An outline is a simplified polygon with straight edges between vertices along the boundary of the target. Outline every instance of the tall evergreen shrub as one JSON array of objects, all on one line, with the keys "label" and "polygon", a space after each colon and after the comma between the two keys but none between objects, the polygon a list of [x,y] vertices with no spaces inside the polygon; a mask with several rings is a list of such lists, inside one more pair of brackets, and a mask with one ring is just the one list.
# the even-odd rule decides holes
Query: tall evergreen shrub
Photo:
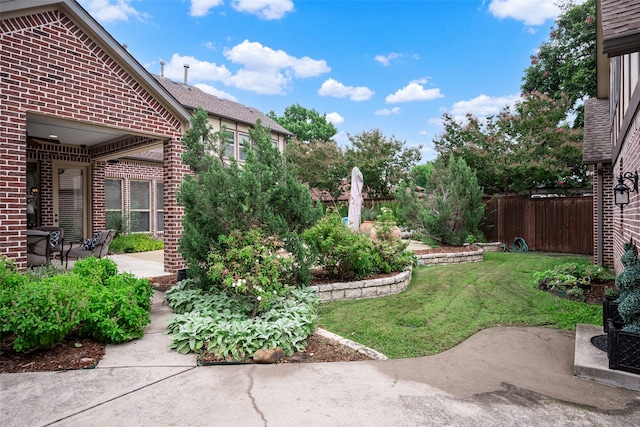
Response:
[{"label": "tall evergreen shrub", "polygon": [[234,230],[247,230],[258,227],[265,235],[276,235],[285,244],[285,248],[294,254],[301,268],[298,281],[308,282],[310,275],[304,266],[308,257],[296,234],[314,224],[321,215],[321,208],[314,206],[309,190],[287,171],[280,151],[272,145],[270,129],[263,126],[259,120],[249,132],[251,147],[247,152],[244,165],[239,165],[233,158],[228,161],[223,160],[225,130],[218,132],[213,131],[205,111],[199,108],[194,112],[189,130],[183,137],[184,152],[182,157],[184,162],[191,167],[191,174],[185,176],[177,197],[184,207],[183,232],[180,242],[180,251],[193,275],[206,283],[207,256],[210,251],[219,249],[219,236],[228,235]]},{"label": "tall evergreen shrub", "polygon": [[447,161],[441,158],[437,159],[434,163],[433,170],[428,180],[424,195],[420,198],[411,185],[401,186],[395,195],[398,202],[398,218],[404,223],[436,240],[449,245],[462,245],[470,235],[476,240],[480,240],[481,236],[478,228],[484,214],[483,190],[479,185],[475,172],[469,167],[463,159],[450,156]]}]

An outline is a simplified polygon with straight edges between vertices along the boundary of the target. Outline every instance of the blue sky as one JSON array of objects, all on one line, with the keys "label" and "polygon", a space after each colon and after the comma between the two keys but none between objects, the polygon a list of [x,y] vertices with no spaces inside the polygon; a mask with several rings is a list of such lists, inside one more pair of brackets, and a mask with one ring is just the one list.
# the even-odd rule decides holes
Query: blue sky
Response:
[{"label": "blue sky", "polygon": [[462,118],[467,112],[482,117],[495,113],[519,99],[521,80],[525,69],[530,63],[530,57],[547,37],[559,10],[553,0],[376,0],[80,0],[80,4],[120,43],[126,44],[130,53],[153,74],[160,74],[160,61],[164,61],[164,75],[176,81],[184,81],[184,64],[189,64],[188,82],[212,94],[279,115],[290,105],[297,104],[324,114],[339,130],[336,140],[343,146],[349,145],[347,136],[378,128],[386,135],[406,142],[407,146],[422,145],[423,162],[436,158],[432,140],[442,131],[441,118],[444,111]]}]

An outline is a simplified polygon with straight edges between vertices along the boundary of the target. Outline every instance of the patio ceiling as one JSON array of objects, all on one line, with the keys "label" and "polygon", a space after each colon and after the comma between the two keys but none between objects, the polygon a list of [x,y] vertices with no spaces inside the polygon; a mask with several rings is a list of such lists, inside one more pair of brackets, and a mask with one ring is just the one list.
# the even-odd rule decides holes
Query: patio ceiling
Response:
[{"label": "patio ceiling", "polygon": [[50,143],[57,142],[67,145],[84,145],[89,147],[101,144],[122,138],[128,135],[126,131],[57,118],[53,117],[34,115],[28,115],[27,122],[27,135],[32,139]]}]

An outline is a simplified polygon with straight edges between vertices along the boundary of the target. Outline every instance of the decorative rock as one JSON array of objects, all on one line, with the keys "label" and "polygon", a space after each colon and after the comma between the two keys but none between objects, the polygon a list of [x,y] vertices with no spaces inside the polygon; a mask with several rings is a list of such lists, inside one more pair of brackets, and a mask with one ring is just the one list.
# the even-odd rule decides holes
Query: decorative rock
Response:
[{"label": "decorative rock", "polygon": [[284,350],[280,347],[273,349],[261,349],[255,352],[253,356],[253,362],[261,364],[270,364],[274,363],[278,361],[284,357]]}]

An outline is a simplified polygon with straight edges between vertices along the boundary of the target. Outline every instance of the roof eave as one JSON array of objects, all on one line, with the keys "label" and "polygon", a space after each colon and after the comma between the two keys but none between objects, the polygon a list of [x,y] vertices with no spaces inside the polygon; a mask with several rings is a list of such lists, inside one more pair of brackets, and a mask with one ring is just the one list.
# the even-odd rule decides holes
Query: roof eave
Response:
[{"label": "roof eave", "polygon": [[608,37],[603,40],[603,49],[604,53],[611,57],[621,56],[627,54],[634,53],[640,51],[640,30],[634,30],[612,37]]},{"label": "roof eave", "polygon": [[115,59],[130,74],[138,77],[137,81],[156,98],[184,125],[188,125],[190,117],[186,110],[152,75],[89,14],[80,4],[73,0],[22,0],[18,2],[2,2],[3,16],[23,14],[23,11],[35,12],[39,10],[51,10],[56,9],[60,10],[72,19],[78,26]]}]

